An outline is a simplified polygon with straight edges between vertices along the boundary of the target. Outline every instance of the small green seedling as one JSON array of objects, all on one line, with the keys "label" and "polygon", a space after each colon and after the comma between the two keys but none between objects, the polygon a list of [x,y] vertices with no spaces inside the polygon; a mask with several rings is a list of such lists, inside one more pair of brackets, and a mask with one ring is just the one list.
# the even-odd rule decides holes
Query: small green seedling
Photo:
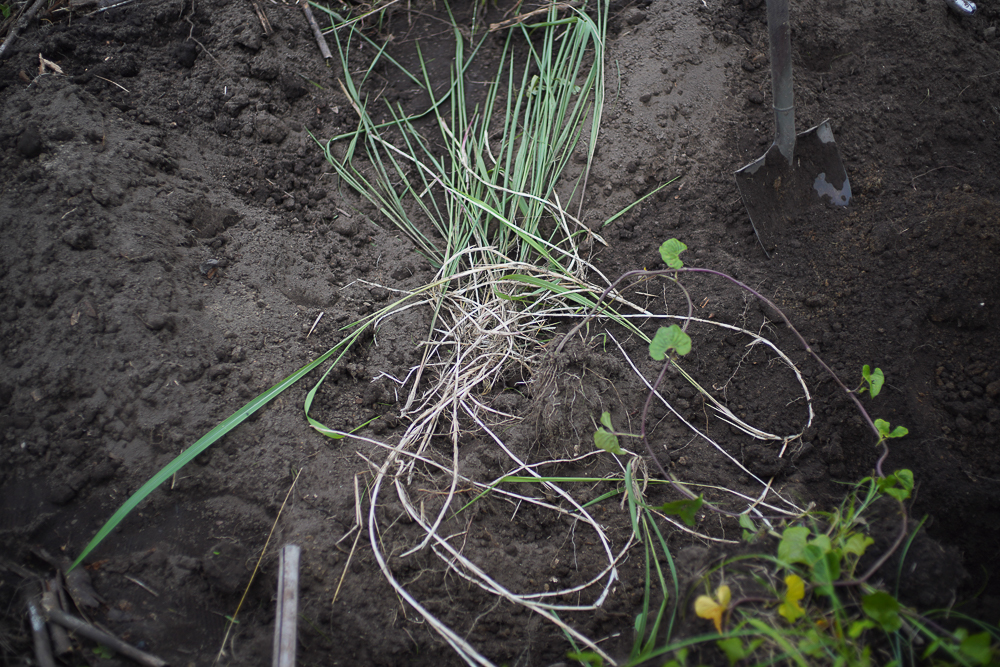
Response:
[{"label": "small green seedling", "polygon": [[798,563],[804,565],[809,571],[810,578],[821,595],[833,595],[832,583],[840,578],[843,550],[835,548],[829,536],[825,534],[812,535],[812,531],[803,525],[786,528],[778,548],[778,559],[786,563]]},{"label": "small green seedling", "polygon": [[862,394],[867,390],[872,398],[876,397],[880,392],[885,380],[883,371],[879,368],[875,368],[873,372],[868,364],[864,364],[862,370],[863,383],[856,390],[858,394]]},{"label": "small green seedling", "polygon": [[590,651],[575,651],[567,653],[567,659],[577,661],[590,667],[603,667],[604,663],[603,658],[597,653]]},{"label": "small green seedling", "polygon": [[741,661],[749,659],[753,654],[763,643],[763,639],[759,639],[753,640],[745,644],[741,638],[737,637],[732,637],[715,642],[717,646],[724,652],[731,666],[736,664]]},{"label": "small green seedling", "polygon": [[674,324],[667,327],[660,327],[649,347],[651,357],[657,361],[663,361],[668,353],[675,353],[682,357],[691,351],[692,343],[690,338],[678,325]]},{"label": "small green seedling", "polygon": [[902,625],[899,615],[900,605],[896,598],[884,591],[876,591],[862,597],[862,608],[865,614],[887,632],[897,632]]},{"label": "small green seedling", "polygon": [[984,632],[973,635],[967,635],[967,631],[963,628],[959,628],[955,635],[960,639],[959,649],[960,654],[978,664],[983,665],[996,664],[992,662],[996,654],[992,646],[992,640],[989,632]]},{"label": "small green seedling", "polygon": [[[856,572],[862,557],[875,540],[859,530],[868,524],[863,515],[879,497],[889,496],[903,503],[913,489],[913,472],[903,469],[884,477],[863,479],[843,503],[832,512],[810,511],[803,517],[805,525],[786,526],[780,536],[776,555],[749,556],[766,560],[785,570],[782,586],[776,572],[769,578],[772,595],[767,606],[778,613],[763,615],[760,607],[747,609],[761,598],[745,597],[733,600],[728,585],[719,585],[714,596],[698,595],[693,606],[697,617],[712,621],[721,637],[705,635],[698,644],[713,641],[731,666],[746,664],[829,665],[845,667],[869,667],[874,664],[899,665],[908,664],[961,665],[965,667],[998,665],[997,630],[979,622],[980,633],[972,636],[965,627],[943,633],[914,609],[903,606],[895,595],[879,588],[873,577],[892,551],[883,555],[877,565],[860,575]],[[883,633],[899,647],[896,652],[907,660],[874,659],[873,645]],[[746,536],[754,534],[755,522],[746,515],[739,520]],[[739,555],[714,568],[718,571],[747,558]],[[664,667],[683,667],[683,661],[665,663]],[[917,660],[915,648],[922,645],[922,661]],[[773,658],[782,652],[781,661]]]},{"label": "small green seedling", "polygon": [[907,469],[902,469],[891,474],[883,478],[877,480],[877,490],[881,493],[891,496],[900,502],[904,501],[910,497],[914,484],[913,472]]},{"label": "small green seedling", "polygon": [[321,90],[325,90],[325,89],[321,84],[306,77],[300,74],[299,76],[307,82],[312,85]]},{"label": "small green seedling", "polygon": [[683,648],[674,652],[674,659],[671,660],[664,664],[664,667],[687,667],[687,660],[689,653],[689,649]]},{"label": "small green seedling", "polygon": [[696,499],[687,499],[672,501],[653,508],[667,515],[678,515],[687,526],[692,527],[695,525],[695,515],[700,510],[704,503],[703,496],[699,495]]},{"label": "small green seedling", "polygon": [[626,452],[620,447],[618,438],[614,430],[609,412],[603,412],[600,419],[602,426],[598,427],[594,434],[594,441],[596,446],[601,449],[616,455],[624,455]]},{"label": "small green seedling", "polygon": [[102,644],[100,644],[92,649],[94,654],[103,659],[109,659],[113,658],[115,654],[112,649]]},{"label": "small green seedling", "polygon": [[925,660],[942,648],[954,658],[958,658],[962,662],[958,664],[992,665],[997,654],[996,650],[992,644],[992,637],[990,631],[971,635],[965,627],[958,627],[951,637],[943,636],[935,637],[921,657]]},{"label": "small green seedling", "polygon": [[742,539],[749,543],[756,541],[761,535],[764,532],[763,527],[758,527],[749,516],[748,514],[741,514],[738,520],[741,528],[743,529],[742,534]]},{"label": "small green seedling", "polygon": [[661,257],[666,265],[673,269],[678,269],[683,268],[683,262],[678,256],[688,248],[685,244],[674,237],[662,243],[659,249]]},{"label": "small green seedling", "polygon": [[901,438],[908,434],[908,429],[902,426],[891,427],[890,423],[881,419],[875,419],[874,424],[879,434],[880,438],[879,443],[885,440],[895,438]]},{"label": "small green seedling", "polygon": [[[807,570],[807,576],[820,594],[833,596],[832,586],[844,573],[850,578],[858,561],[874,542],[872,538],[851,528],[849,524],[837,522],[838,527],[829,534],[804,526],[794,526],[784,529],[778,548],[777,555],[779,560],[787,564],[799,564]],[[798,610],[798,602],[803,598],[797,594],[799,581],[786,579],[788,590],[783,600],[785,612],[778,611],[788,620],[792,621],[789,615]],[[906,469],[894,473],[893,477],[910,474]]]}]

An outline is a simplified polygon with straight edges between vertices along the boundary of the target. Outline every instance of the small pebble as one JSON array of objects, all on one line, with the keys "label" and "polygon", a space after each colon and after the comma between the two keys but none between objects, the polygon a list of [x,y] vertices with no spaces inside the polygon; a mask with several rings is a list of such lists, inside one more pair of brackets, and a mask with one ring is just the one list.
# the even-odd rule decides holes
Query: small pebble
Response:
[{"label": "small pebble", "polygon": [[828,298],[824,295],[820,294],[808,296],[804,299],[804,303],[807,307],[814,308],[825,306],[828,302]]}]

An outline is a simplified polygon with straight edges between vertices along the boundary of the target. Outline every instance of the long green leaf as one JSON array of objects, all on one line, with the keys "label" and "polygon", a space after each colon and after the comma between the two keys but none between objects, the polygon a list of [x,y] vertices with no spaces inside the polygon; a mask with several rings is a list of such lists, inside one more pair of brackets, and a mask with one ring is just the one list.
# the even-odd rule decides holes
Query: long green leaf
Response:
[{"label": "long green leaf", "polygon": [[204,451],[293,384],[320,365],[336,352],[344,344],[341,343],[287,377],[245,405],[212,429],[163,468],[127,499],[124,503],[101,528],[72,564],[70,569],[75,568],[114,530],[127,515],[165,481]]}]

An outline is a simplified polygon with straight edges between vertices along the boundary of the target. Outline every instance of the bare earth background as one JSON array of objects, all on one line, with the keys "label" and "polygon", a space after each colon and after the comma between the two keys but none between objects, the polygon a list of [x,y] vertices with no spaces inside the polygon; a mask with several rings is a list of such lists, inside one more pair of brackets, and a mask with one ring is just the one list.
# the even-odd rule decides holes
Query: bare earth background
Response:
[{"label": "bare earth background", "polygon": [[[325,64],[298,6],[265,3],[276,33],[265,39],[250,2],[142,0],[90,16],[54,11],[29,24],[0,70],[0,664],[28,665],[31,647],[23,610],[23,581],[5,563],[45,571],[39,551],[73,558],[114,510],[156,471],[234,410],[342,339],[340,328],[385,303],[392,289],[416,288],[432,275],[425,261],[370,207],[336,181],[315,142],[355,128],[356,116],[337,85],[339,66]],[[913,468],[918,486],[913,514],[930,517],[903,570],[907,602],[928,607],[952,605],[992,622],[1000,615],[997,555],[1000,544],[1000,286],[996,260],[1000,245],[1000,60],[996,2],[981,0],[977,16],[959,19],[939,0],[827,0],[792,3],[797,114],[801,129],[830,117],[856,194],[846,211],[819,210],[801,221],[775,258],[765,260],[736,191],[733,171],[765,152],[773,133],[764,9],[762,0],[613,1],[606,117],[583,211],[594,227],[665,180],[679,180],[602,231],[608,246],[594,244],[593,261],[608,275],[661,265],[656,248],[670,236],[689,244],[688,263],[730,272],[776,301],[845,380],[856,383],[863,362],[882,367],[889,382],[871,412],[910,430],[893,448],[885,469]],[[294,474],[302,471],[226,650],[225,665],[269,665],[277,548],[288,541],[304,547],[300,664],[454,664],[457,656],[383,580],[364,536],[344,576],[355,520],[355,476],[384,455],[371,444],[327,439],[308,427],[301,410],[309,380],[295,386],[196,460],[151,497],[87,560],[99,602],[90,614],[115,632],[178,665],[210,665]],[[877,453],[854,410],[762,310],[719,282],[692,280],[690,286],[702,317],[764,329],[797,360],[815,395],[816,421],[794,453],[733,439],[729,453],[791,498],[826,506],[872,469]],[[558,393],[535,395],[529,370],[490,397],[498,409],[532,418],[506,426],[507,445],[531,462],[589,450],[595,416],[608,409],[618,425],[631,424],[646,390],[614,346],[596,339],[576,342],[558,362]],[[550,665],[564,659],[569,646],[558,629],[457,579],[428,553],[399,557],[420,536],[388,494],[378,514],[390,568],[415,597],[497,664]],[[463,552],[519,592],[584,582],[601,569],[601,550],[563,519],[485,499],[454,525],[467,533]],[[390,321],[330,375],[313,413],[331,427],[350,429],[380,415],[360,434],[391,443],[405,423],[398,415],[405,392],[383,374],[403,378],[418,361],[429,314],[416,313]],[[693,368],[747,421],[791,432],[805,417],[802,405],[785,406],[790,377],[770,370],[770,356],[707,327],[694,330]],[[368,33],[411,67],[418,39],[435,74],[446,77],[455,48],[442,4],[400,5]],[[626,655],[642,591],[641,556],[619,563],[619,580],[600,611],[567,619],[616,656]],[[652,437],[664,463],[684,479],[750,489],[750,478],[715,451],[700,448],[661,411]],[[702,568],[738,548],[677,533],[670,540],[686,587],[695,584]],[[508,469],[493,443],[470,436],[460,453],[462,474],[488,482]],[[369,93],[416,110],[426,103],[406,79],[386,70]],[[629,533],[626,510],[607,502],[594,511],[620,549]],[[547,469],[561,475],[614,473],[606,456]],[[689,420],[702,419],[703,406],[680,385],[666,389]],[[708,516],[699,528],[717,538],[737,538],[739,529]],[[501,42],[489,38],[474,74],[488,77]],[[619,338],[646,376],[655,371],[637,340]],[[480,30],[511,7],[479,7]],[[59,65],[65,74],[38,76],[39,54]],[[77,664],[124,664],[86,653]],[[586,501],[612,486],[575,490]],[[471,7],[456,4],[459,20],[471,21]],[[427,476],[428,500],[442,483]]]}]

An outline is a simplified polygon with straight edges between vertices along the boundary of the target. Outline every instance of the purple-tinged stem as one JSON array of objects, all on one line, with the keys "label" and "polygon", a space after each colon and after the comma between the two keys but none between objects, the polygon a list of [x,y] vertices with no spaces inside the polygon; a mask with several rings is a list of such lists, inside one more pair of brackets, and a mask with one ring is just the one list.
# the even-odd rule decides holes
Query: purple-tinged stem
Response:
[{"label": "purple-tinged stem", "polygon": [[[635,276],[651,277],[664,276],[672,280],[679,285],[675,276],[680,273],[702,273],[717,276],[732,283],[751,294],[769,307],[780,316],[788,328],[798,340],[806,352],[823,368],[854,404],[872,431],[883,445],[883,452],[876,464],[876,473],[879,478],[883,478],[882,465],[889,453],[888,445],[881,436],[871,417],[854,391],[847,387],[839,377],[813,349],[780,308],[757,290],[729,275],[712,269],[685,267],[686,268],[658,270],[635,270],[624,273],[609,286],[601,295],[594,307],[595,311],[613,290],[626,279]],[[645,442],[645,416],[651,398],[648,397],[643,413],[642,433]],[[590,319],[589,317],[579,324],[564,338],[564,342]],[[692,305],[688,292],[683,290],[688,302],[689,310],[688,318],[692,317]],[[665,371],[666,365],[653,389],[659,384]],[[561,351],[563,342],[557,350]]]}]

